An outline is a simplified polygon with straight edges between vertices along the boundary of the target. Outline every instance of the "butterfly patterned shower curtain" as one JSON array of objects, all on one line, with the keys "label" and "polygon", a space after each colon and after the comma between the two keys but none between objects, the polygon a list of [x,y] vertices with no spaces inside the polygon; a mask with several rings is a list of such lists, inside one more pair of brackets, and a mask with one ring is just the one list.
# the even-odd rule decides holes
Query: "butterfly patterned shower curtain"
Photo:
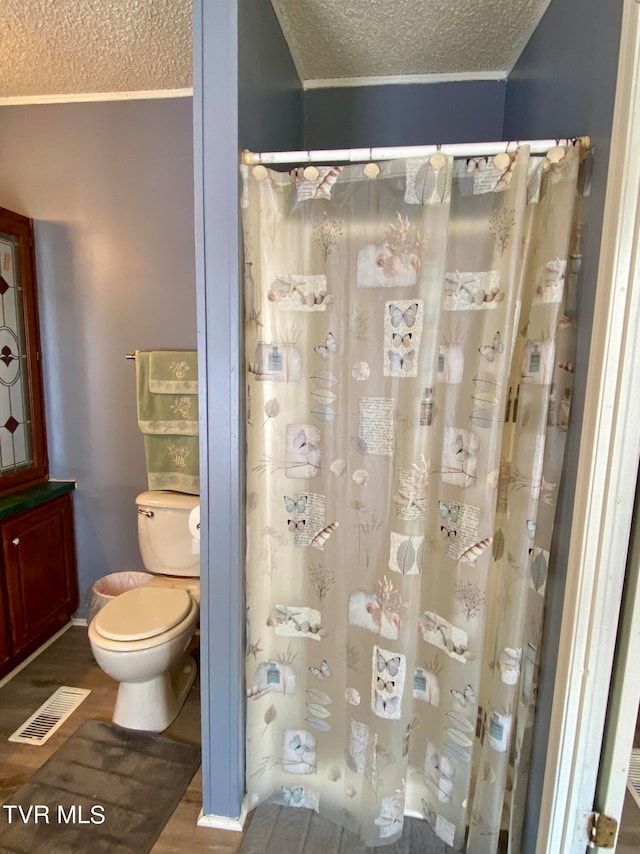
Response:
[{"label": "butterfly patterned shower curtain", "polygon": [[494,852],[506,837],[517,852],[522,828],[551,535],[572,393],[577,276],[580,261],[582,157],[578,146],[553,149],[545,158],[520,149],[488,159],[455,160],[447,155],[383,162],[378,175],[368,178],[362,165],[280,173],[243,167],[247,429],[247,790],[251,806],[268,799],[284,805],[311,808],[359,834],[367,845],[385,845],[401,836],[404,814],[423,817],[447,844],[473,852]]}]

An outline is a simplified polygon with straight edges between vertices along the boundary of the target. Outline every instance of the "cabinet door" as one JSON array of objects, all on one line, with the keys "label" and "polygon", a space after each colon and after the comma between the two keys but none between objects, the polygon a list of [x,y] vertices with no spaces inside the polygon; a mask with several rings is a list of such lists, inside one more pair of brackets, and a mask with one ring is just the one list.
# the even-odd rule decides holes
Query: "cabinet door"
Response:
[{"label": "cabinet door", "polygon": [[9,616],[14,656],[30,645],[36,647],[66,623],[77,606],[78,602],[71,495],[64,495],[9,519],[1,525],[2,543],[6,573]]},{"label": "cabinet door", "polygon": [[2,675],[3,665],[10,659],[12,650],[10,628],[10,624],[5,593],[6,587],[0,568],[0,675]]}]

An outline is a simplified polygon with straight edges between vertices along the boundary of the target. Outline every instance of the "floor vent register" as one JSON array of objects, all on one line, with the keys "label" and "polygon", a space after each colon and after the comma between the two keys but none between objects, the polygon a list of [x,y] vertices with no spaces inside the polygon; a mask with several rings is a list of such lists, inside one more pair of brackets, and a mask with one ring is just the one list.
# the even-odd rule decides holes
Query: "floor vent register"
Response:
[{"label": "floor vent register", "polygon": [[42,745],[49,739],[80,705],[91,692],[89,689],[62,686],[55,691],[48,700],[9,737],[8,741],[25,744]]},{"label": "floor vent register", "polygon": [[640,808],[640,748],[634,748],[631,753],[627,783],[627,787],[635,802]]}]

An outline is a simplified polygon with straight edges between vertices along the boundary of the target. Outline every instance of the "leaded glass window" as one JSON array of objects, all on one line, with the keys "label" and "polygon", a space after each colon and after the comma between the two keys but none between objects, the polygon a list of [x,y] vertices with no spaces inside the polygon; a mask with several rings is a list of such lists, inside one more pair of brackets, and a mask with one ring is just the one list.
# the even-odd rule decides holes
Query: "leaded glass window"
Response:
[{"label": "leaded glass window", "polygon": [[26,217],[0,208],[0,494],[12,491],[23,485],[47,479],[46,445],[43,408],[32,222]]}]

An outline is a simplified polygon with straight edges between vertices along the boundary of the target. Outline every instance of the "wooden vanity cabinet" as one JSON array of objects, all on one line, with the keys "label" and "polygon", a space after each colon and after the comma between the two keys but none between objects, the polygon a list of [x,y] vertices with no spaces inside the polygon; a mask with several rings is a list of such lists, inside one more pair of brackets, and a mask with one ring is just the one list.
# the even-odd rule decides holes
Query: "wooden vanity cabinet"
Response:
[{"label": "wooden vanity cabinet", "polygon": [[65,626],[78,606],[78,588],[71,494],[76,485],[71,481],[50,481],[45,419],[33,221],[28,217],[0,206],[0,541],[2,549],[0,560],[0,677],[4,676]]},{"label": "wooden vanity cabinet", "polygon": [[10,663],[12,654],[11,637],[6,594],[3,579],[0,579],[0,676],[10,669],[11,665]]},{"label": "wooden vanity cabinet", "polygon": [[73,481],[48,481],[48,463],[38,311],[33,221],[26,216],[0,207],[0,633],[0,678],[39,648],[67,623],[78,606],[78,591],[72,499]]},{"label": "wooden vanity cabinet", "polygon": [[0,606],[4,597],[4,632],[0,626],[0,676],[9,671],[69,622],[71,616],[78,607],[78,592],[72,504],[72,495],[68,492],[0,519],[0,538],[2,545],[2,576],[0,580]]}]

